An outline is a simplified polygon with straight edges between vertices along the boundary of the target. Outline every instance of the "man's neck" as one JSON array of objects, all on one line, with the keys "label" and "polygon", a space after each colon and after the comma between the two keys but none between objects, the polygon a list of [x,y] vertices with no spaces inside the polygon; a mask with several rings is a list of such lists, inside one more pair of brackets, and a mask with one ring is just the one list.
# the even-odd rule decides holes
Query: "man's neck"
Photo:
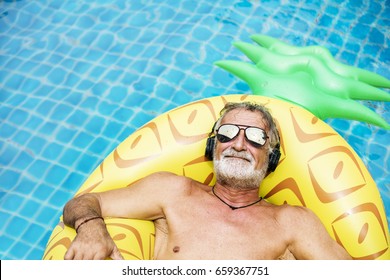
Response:
[{"label": "man's neck", "polygon": [[222,185],[217,183],[212,190],[213,194],[220,200],[227,205],[232,208],[241,208],[250,206],[253,204],[255,204],[261,200],[258,193],[258,188],[247,188],[249,189],[241,188],[243,189],[234,188]]}]

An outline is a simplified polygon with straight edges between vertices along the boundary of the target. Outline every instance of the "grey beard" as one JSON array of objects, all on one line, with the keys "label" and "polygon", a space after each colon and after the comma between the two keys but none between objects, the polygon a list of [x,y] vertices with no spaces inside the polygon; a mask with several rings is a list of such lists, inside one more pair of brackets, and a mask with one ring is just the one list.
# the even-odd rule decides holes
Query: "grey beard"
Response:
[{"label": "grey beard", "polygon": [[253,161],[247,162],[243,160],[237,159],[232,159],[226,158],[222,156],[222,160],[214,160],[214,168],[216,175],[216,181],[223,185],[229,186],[236,189],[250,189],[259,188],[260,185],[266,174],[268,162],[259,170],[255,170]]}]

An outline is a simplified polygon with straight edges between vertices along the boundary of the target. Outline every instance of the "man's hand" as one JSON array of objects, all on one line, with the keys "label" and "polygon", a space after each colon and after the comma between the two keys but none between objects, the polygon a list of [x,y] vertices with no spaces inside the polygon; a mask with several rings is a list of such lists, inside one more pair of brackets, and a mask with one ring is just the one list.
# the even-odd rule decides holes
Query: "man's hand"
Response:
[{"label": "man's hand", "polygon": [[81,226],[76,237],[74,239],[64,257],[65,260],[102,260],[108,258],[115,260],[123,260],[123,257],[120,252],[107,230],[103,221],[99,220],[93,220]]}]

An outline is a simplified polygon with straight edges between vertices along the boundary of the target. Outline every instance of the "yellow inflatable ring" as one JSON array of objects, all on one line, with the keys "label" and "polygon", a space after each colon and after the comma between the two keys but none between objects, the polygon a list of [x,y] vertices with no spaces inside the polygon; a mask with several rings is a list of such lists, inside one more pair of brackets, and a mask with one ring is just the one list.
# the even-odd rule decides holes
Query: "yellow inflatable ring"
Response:
[{"label": "yellow inflatable ring", "polygon": [[[149,174],[158,171],[167,171],[187,176],[210,185],[214,183],[212,163],[204,158],[206,137],[225,103],[247,100],[263,104],[270,109],[278,124],[281,136],[281,148],[282,156],[276,171],[267,177],[260,188],[260,195],[272,203],[279,204],[286,203],[305,206],[313,210],[320,218],[331,236],[349,252],[354,259],[390,259],[388,224],[380,195],[375,183],[361,160],[343,138],[328,125],[304,109],[277,99],[251,95],[226,95],[197,101],[174,109],[154,119],[133,133],[112,152],[91,175],[81,187],[76,195],[89,192],[97,192],[124,187]],[[125,259],[153,259],[154,237],[154,227],[152,222],[128,219],[112,218],[105,218],[109,231]],[[43,259],[63,259],[65,253],[75,235],[75,231],[67,226],[60,220],[49,239]]]}]

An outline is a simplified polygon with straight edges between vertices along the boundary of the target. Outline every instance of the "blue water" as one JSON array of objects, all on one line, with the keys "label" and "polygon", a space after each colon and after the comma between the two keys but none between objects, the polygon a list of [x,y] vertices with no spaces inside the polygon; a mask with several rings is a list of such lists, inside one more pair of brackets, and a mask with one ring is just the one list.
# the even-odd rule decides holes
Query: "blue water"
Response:
[{"label": "blue water", "polygon": [[[160,114],[185,103],[203,98],[229,93],[250,93],[249,88],[243,81],[212,65],[219,59],[248,60],[230,44],[235,40],[251,42],[249,36],[258,33],[267,34],[298,46],[318,44],[327,47],[339,61],[375,72],[390,79],[390,30],[390,0],[340,0],[318,1],[312,0],[250,1],[177,1],[85,1],[29,1],[0,1],[0,259],[41,259],[48,239],[62,212],[62,208],[89,175],[110,152],[133,131]],[[390,132],[361,122],[342,120],[327,120],[351,145],[362,158],[375,180],[381,193],[389,221],[390,207],[389,144]],[[363,102],[390,122],[390,105],[382,102]]]}]

